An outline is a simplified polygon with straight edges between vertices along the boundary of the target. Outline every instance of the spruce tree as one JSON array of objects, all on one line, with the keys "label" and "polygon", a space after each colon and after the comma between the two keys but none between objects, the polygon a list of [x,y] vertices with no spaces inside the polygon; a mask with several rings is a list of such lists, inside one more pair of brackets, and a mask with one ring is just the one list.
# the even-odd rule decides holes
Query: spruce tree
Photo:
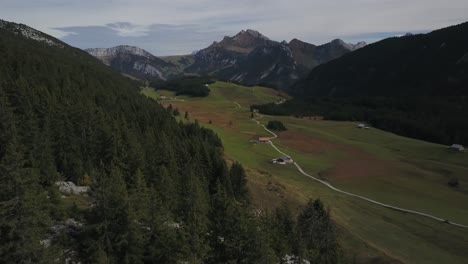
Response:
[{"label": "spruce tree", "polygon": [[310,200],[298,217],[297,226],[298,224],[298,232],[302,247],[300,251],[300,256],[313,263],[321,263],[328,264],[337,263],[339,256],[339,251],[335,228],[326,209],[321,201],[318,199],[314,201]]},{"label": "spruce tree", "polygon": [[47,257],[46,246],[40,242],[45,240],[48,222],[48,217],[46,209],[47,200],[38,183],[39,177],[36,171],[26,166],[27,163],[24,158],[21,146],[16,137],[17,133],[15,126],[12,121],[12,116],[6,108],[1,107],[2,117],[1,116],[0,132],[2,144],[2,148],[0,152],[0,259],[5,263],[46,263],[52,260]]},{"label": "spruce tree", "polygon": [[231,167],[230,170],[229,175],[230,181],[232,185],[232,190],[235,198],[243,202],[247,202],[249,201],[248,192],[247,185],[246,187],[247,181],[245,171],[241,164],[237,162],[234,162]]}]

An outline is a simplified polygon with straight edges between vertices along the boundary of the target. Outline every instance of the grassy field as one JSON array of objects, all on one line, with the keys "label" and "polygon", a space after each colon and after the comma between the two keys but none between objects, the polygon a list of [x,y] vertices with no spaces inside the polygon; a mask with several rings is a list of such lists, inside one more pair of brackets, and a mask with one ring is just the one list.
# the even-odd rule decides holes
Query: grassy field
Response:
[{"label": "grassy field", "polygon": [[[334,192],[302,175],[291,165],[278,165],[267,162],[279,154],[267,144],[252,144],[249,139],[270,135],[250,119],[249,105],[277,101],[285,96],[274,90],[261,87],[245,87],[228,83],[218,82],[210,86],[211,92],[207,98],[182,98],[184,102],[163,102],[184,111],[189,111],[191,121],[197,119],[201,124],[214,130],[221,138],[225,147],[226,158],[230,161],[237,160],[246,167],[254,199],[260,209],[270,209],[285,203],[296,209],[310,198],[321,198],[331,211],[333,218],[339,226],[342,245],[349,256],[355,257],[356,263],[468,263],[468,230],[407,214],[394,211]],[[402,137],[376,129],[362,130],[356,128],[356,122],[342,122],[319,121],[289,117],[276,117],[266,116],[259,120],[264,124],[269,120],[281,120],[289,130],[278,134],[275,144],[297,161],[306,172],[328,181],[339,188],[393,205],[431,214],[468,225],[468,154],[451,152],[444,146]],[[160,95],[171,95],[172,92],[143,89],[145,95],[156,98]],[[447,183],[452,176],[459,179],[460,187],[456,189],[448,187]],[[238,107],[234,102],[239,103],[243,108]]]}]

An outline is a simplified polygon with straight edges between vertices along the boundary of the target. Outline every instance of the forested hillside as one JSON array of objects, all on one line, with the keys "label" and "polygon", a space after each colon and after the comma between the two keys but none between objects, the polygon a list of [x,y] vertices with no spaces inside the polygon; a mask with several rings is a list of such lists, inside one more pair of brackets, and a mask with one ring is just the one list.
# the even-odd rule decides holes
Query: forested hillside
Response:
[{"label": "forested hillside", "polygon": [[281,105],[254,106],[264,113],[303,116],[320,115],[333,120],[351,120],[366,121],[377,127],[406,136],[439,143],[450,144],[459,143],[468,144],[468,126],[466,122],[468,111],[468,23],[434,31],[428,34],[412,35],[387,39],[370,45],[325,64],[319,66],[313,70],[308,77],[294,85],[290,90],[296,99]]},{"label": "forested hillside", "polygon": [[[317,263],[338,263],[340,258],[334,226],[327,211],[319,200],[309,203],[296,221],[288,209],[279,209],[273,213],[255,213],[246,185],[246,176],[241,164],[235,163],[229,168],[223,158],[223,147],[218,137],[212,132],[202,128],[196,123],[186,124],[178,123],[169,112],[155,102],[140,95],[137,87],[84,52],[67,46],[51,46],[15,33],[3,26],[0,33],[0,263],[66,263],[117,263],[279,263],[285,255],[295,255]],[[80,196],[62,196],[54,183],[65,180],[90,187],[90,193]],[[75,223],[72,229],[63,227],[65,222]]]}]

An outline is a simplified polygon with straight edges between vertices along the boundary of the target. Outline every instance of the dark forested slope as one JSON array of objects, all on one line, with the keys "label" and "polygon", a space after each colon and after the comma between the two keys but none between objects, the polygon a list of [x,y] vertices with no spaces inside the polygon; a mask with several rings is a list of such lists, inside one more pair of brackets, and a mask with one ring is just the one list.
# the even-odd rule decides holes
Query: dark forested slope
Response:
[{"label": "dark forested slope", "polygon": [[422,96],[438,95],[449,96],[468,95],[468,22],[462,24],[434,31],[428,34],[409,35],[402,37],[390,38],[370,45],[325,64],[319,66],[312,71],[309,76],[291,88],[292,93],[298,95],[327,96]]},{"label": "dark forested slope", "polygon": [[[138,89],[127,80],[84,52],[47,37],[44,42],[15,30],[21,27],[32,33],[26,26],[0,21],[0,263],[62,263],[66,262],[99,263],[277,263],[287,254],[295,254],[312,260],[316,263],[336,263],[338,259],[336,236],[328,214],[321,203],[317,201],[306,208],[297,228],[296,222],[286,210],[272,215],[255,216],[246,187],[246,175],[240,164],[234,163],[230,169],[223,160],[221,141],[210,131],[199,127],[197,123],[189,124],[177,123],[170,113],[155,102],[140,95]],[[67,180],[91,187],[88,195],[61,196],[53,182]],[[317,226],[328,226],[311,237],[301,237]],[[316,244],[300,243],[301,239],[324,241]],[[285,226],[277,225],[282,221],[292,223]],[[287,234],[290,240],[280,239]]]},{"label": "dark forested slope", "polygon": [[366,121],[379,128],[418,139],[447,144],[461,143],[468,144],[468,123],[466,119],[468,111],[468,23],[434,31],[428,34],[414,35],[388,39],[372,44],[315,68],[309,76],[292,87],[291,92],[297,98],[282,105],[273,104],[255,107],[268,114],[321,115],[328,119]]}]

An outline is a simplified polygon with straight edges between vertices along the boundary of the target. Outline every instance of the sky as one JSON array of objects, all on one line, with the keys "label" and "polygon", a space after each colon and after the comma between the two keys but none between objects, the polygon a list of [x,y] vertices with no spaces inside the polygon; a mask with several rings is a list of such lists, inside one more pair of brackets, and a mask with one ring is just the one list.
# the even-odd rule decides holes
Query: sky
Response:
[{"label": "sky", "polygon": [[407,33],[422,33],[468,21],[468,0],[164,0],[0,0],[0,19],[25,24],[58,38],[71,45],[81,48],[102,48],[120,45],[131,45],[141,47],[158,56],[185,54],[204,48],[227,35],[231,36],[243,29],[256,29],[271,39],[279,41],[289,41],[294,38],[318,45],[340,38],[347,42],[365,41],[370,43],[389,37]]}]

